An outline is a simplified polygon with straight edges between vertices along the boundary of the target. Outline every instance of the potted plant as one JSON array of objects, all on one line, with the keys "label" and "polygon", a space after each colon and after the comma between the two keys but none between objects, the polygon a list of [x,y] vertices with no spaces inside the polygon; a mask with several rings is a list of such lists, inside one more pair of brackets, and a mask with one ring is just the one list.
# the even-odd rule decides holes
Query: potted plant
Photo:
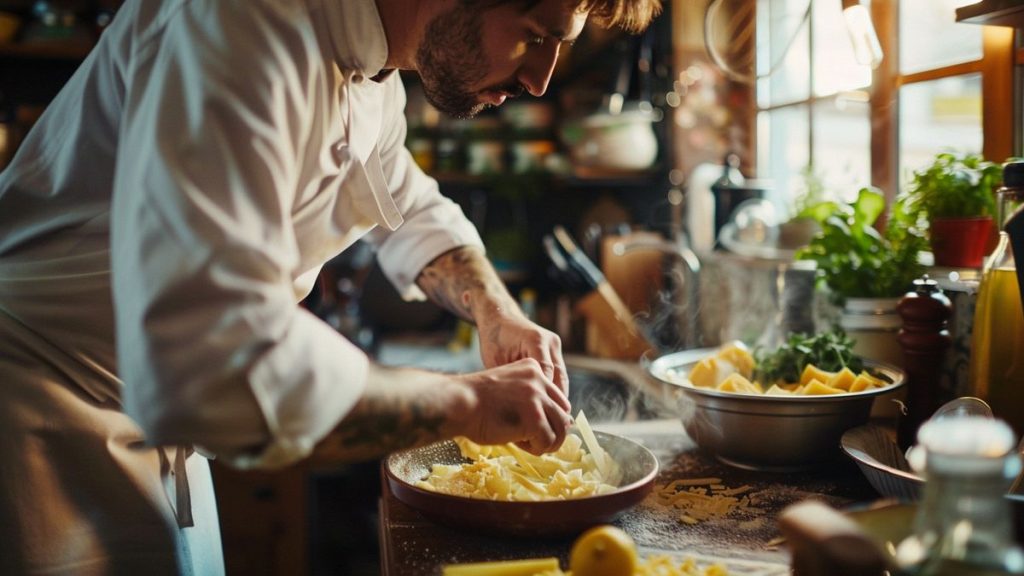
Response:
[{"label": "potted plant", "polygon": [[801,172],[803,183],[803,189],[795,196],[789,219],[779,225],[779,246],[785,249],[797,249],[807,245],[820,229],[817,220],[813,217],[817,206],[822,204],[827,198],[826,188],[822,178],[814,169],[812,165],[807,165]]},{"label": "potted plant", "polygon": [[917,231],[891,218],[883,233],[873,227],[885,209],[885,198],[877,188],[862,188],[853,203],[823,202],[804,209],[803,213],[816,219],[821,229],[808,245],[797,252],[796,259],[815,261],[817,284],[828,289],[830,299],[842,309],[839,325],[856,340],[855,351],[863,357],[896,364],[901,362],[901,350],[894,338],[902,322],[896,311],[897,302],[924,272],[924,266],[918,261],[919,252],[926,247],[926,241]]},{"label": "potted plant", "polygon": [[806,247],[797,252],[797,259],[810,260],[816,262],[818,283],[828,288],[833,301],[841,306],[849,298],[899,298],[925,270],[918,260],[918,253],[924,246],[924,240],[917,231],[893,219],[883,234],[873,226],[885,210],[885,198],[877,188],[862,188],[854,202],[848,204],[828,201],[806,208],[803,213],[817,220],[821,230]]},{"label": "potted plant", "polygon": [[986,160],[978,154],[958,154],[947,152],[938,154],[930,164],[914,172],[906,191],[897,198],[894,216],[903,226],[922,230],[929,239],[935,265],[954,267],[980,267],[992,235],[995,200],[994,191],[1001,181],[1002,170],[1000,165]]}]

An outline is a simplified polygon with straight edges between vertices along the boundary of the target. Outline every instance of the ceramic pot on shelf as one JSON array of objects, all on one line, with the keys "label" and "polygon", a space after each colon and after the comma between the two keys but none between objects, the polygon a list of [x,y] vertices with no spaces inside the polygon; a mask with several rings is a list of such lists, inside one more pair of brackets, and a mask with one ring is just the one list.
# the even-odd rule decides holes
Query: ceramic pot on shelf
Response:
[{"label": "ceramic pot on shelf", "polygon": [[580,172],[638,172],[651,168],[658,156],[658,141],[652,125],[657,119],[657,112],[638,107],[621,110],[617,115],[607,111],[589,115],[577,121],[566,124],[561,133],[563,141],[567,144],[574,164]]}]

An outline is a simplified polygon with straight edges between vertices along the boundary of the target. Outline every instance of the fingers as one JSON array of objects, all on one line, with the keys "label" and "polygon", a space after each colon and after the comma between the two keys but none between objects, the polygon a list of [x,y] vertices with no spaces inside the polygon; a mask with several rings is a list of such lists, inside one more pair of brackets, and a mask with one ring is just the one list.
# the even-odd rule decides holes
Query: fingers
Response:
[{"label": "fingers", "polygon": [[568,414],[571,410],[571,405],[566,394],[561,387],[560,387],[553,382],[545,378],[545,391],[548,397],[563,411]]},{"label": "fingers", "polygon": [[567,369],[560,353],[556,356],[558,360],[555,365],[554,375],[553,380],[554,384],[558,386],[561,391],[567,396],[569,391],[569,381]]},{"label": "fingers", "polygon": [[552,349],[545,349],[537,355],[541,356],[538,360],[544,375],[546,379],[551,380],[566,396],[568,393],[568,376],[566,367],[560,350],[560,346],[556,343]]},{"label": "fingers", "polygon": [[564,441],[572,422],[570,414],[556,406],[545,405],[545,414],[549,426],[554,434],[554,440],[548,447],[547,451],[557,450],[561,446]]},{"label": "fingers", "polygon": [[542,399],[543,419],[539,421],[534,435],[519,444],[524,449],[536,455],[554,451],[560,447],[564,441],[571,423],[571,419],[568,413],[560,406],[549,399]]},{"label": "fingers", "polygon": [[482,443],[501,443],[511,441],[528,452],[537,455],[556,450],[562,445],[571,424],[570,404],[563,390],[546,376],[538,362],[532,358],[525,358],[513,363],[468,376],[479,398],[480,407],[472,421],[478,428],[466,435]]}]

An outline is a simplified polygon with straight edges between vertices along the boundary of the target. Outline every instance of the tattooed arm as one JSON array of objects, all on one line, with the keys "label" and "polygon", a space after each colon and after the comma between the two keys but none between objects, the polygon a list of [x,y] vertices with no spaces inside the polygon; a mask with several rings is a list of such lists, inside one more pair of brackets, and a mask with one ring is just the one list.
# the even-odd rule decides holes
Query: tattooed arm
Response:
[{"label": "tattooed arm", "polygon": [[538,363],[530,358],[492,369],[470,374],[452,375],[407,368],[389,368],[371,364],[365,392],[359,402],[328,437],[318,445],[313,457],[314,462],[348,462],[378,458],[392,451],[426,444],[441,439],[462,435],[482,444],[517,443],[534,454],[552,451],[562,444],[569,424],[568,403],[551,381],[544,377]]},{"label": "tattooed arm", "polygon": [[568,389],[568,381],[559,339],[557,335],[535,324],[526,318],[481,250],[473,247],[461,247],[442,254],[423,269],[417,279],[417,283],[432,300],[462,318],[474,322],[478,327],[483,365],[490,368],[525,358],[532,358],[540,364],[546,377],[554,381],[564,394]]}]

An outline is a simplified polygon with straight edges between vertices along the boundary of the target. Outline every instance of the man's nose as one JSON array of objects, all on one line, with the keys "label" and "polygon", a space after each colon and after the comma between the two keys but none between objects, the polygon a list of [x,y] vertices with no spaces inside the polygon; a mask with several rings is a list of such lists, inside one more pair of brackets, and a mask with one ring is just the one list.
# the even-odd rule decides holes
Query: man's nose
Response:
[{"label": "man's nose", "polygon": [[542,96],[548,88],[559,53],[560,43],[554,40],[550,45],[546,43],[530,54],[519,71],[518,80],[530,94],[536,97]]}]

